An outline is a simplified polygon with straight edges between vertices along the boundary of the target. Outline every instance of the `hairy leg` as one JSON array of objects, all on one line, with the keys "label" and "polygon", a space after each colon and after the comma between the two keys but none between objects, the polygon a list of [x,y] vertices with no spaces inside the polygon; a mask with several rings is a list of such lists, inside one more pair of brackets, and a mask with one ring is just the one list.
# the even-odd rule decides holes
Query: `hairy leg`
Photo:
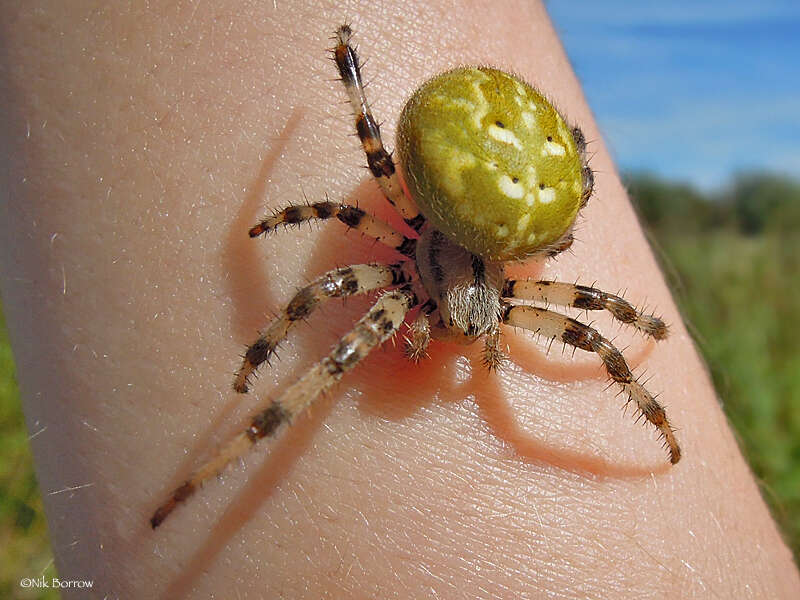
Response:
[{"label": "hairy leg", "polygon": [[621,352],[594,329],[564,315],[541,308],[528,306],[508,306],[504,312],[503,320],[506,324],[523,328],[541,334],[546,338],[557,339],[577,348],[596,353],[600,356],[610,378],[619,385],[630,401],[634,402],[643,416],[656,427],[670,453],[670,461],[673,465],[680,460],[681,454],[680,449],[664,409],[655,399],[633,376]]},{"label": "hairy leg", "polygon": [[219,453],[194,472],[153,515],[150,522],[153,528],[157,528],[177,506],[187,500],[206,480],[217,475],[230,463],[240,457],[261,439],[273,435],[281,425],[290,422],[316,400],[319,395],[339,381],[345,372],[349,371],[368,355],[371,350],[385,341],[395,333],[408,311],[416,302],[414,294],[406,289],[385,293],[364,317],[360,319],[352,331],[344,336],[327,357],[318,363],[272,403],[253,417],[249,426],[220,449]]},{"label": "hairy leg", "polygon": [[518,299],[544,302],[548,304],[563,306],[570,306],[586,310],[607,310],[616,320],[630,325],[657,340],[664,340],[668,334],[668,328],[662,319],[651,314],[644,313],[619,296],[591,287],[546,280],[521,280],[507,279],[504,285],[502,296],[509,299]]},{"label": "hairy leg", "polygon": [[427,349],[431,340],[431,334],[429,317],[424,312],[420,312],[419,314],[409,326],[408,331],[405,336],[405,353],[409,360],[416,362],[428,357]]},{"label": "hairy leg", "polygon": [[380,127],[372,116],[366,96],[362,79],[358,55],[350,43],[352,32],[347,24],[337,30],[336,34],[337,44],[333,51],[336,64],[345,87],[354,113],[356,130],[367,158],[369,169],[380,185],[387,199],[401,214],[406,222],[416,231],[420,231],[425,222],[424,217],[405,194],[400,183],[393,160],[383,145],[380,134]]},{"label": "hairy leg", "polygon": [[501,331],[498,323],[498,327],[493,331],[485,336],[484,342],[483,364],[491,371],[496,371],[501,367],[506,357],[500,347]]},{"label": "hairy leg", "polygon": [[431,340],[431,334],[430,317],[436,310],[436,303],[429,299],[420,306],[420,313],[409,326],[405,338],[405,353],[408,359],[414,362],[418,362],[424,358],[428,358],[427,349]]},{"label": "hairy leg", "polygon": [[295,323],[306,318],[323,302],[331,298],[338,298],[361,294],[374,290],[407,283],[409,279],[403,270],[402,264],[387,265],[365,264],[340,268],[330,271],[299,290],[279,315],[246,351],[242,365],[236,374],[233,386],[237,392],[244,393],[248,391],[249,379],[259,365],[269,360],[280,342],[287,336],[290,329]]},{"label": "hairy leg", "polygon": [[267,217],[249,230],[250,237],[256,237],[262,234],[268,234],[276,230],[280,225],[289,226],[316,219],[323,219],[336,218],[347,226],[368,236],[408,257],[414,257],[416,245],[416,239],[409,238],[398,232],[388,224],[359,208],[325,201],[306,205],[292,205],[282,209]]},{"label": "hairy leg", "polygon": [[573,127],[572,132],[578,151],[582,158],[583,163],[582,170],[582,183],[581,208],[585,207],[589,200],[594,190],[594,173],[588,164],[587,147],[587,142],[583,131],[578,127]]}]

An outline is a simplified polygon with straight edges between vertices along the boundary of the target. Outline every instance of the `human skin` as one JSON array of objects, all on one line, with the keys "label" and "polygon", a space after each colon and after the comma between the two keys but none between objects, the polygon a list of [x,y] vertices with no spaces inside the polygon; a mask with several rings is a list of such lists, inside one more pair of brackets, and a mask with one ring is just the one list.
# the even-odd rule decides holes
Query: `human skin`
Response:
[{"label": "human skin", "polygon": [[[800,590],[797,572],[727,425],[710,383],[665,286],[576,81],[541,4],[511,2],[492,8],[426,0],[376,10],[375,6],[276,2],[156,3],[122,9],[98,2],[41,2],[2,7],[2,181],[0,279],[27,420],[45,505],[60,579],[94,580],[93,597],[612,598],[791,598]],[[504,335],[513,360],[503,372],[489,375],[480,366],[480,346],[431,345],[431,360],[411,366],[391,343],[377,351],[306,415],[199,491],[154,532],[147,520],[184,477],[331,347],[369,305],[369,298],[333,301],[296,330],[247,396],[234,394],[230,382],[243,348],[299,286],[334,266],[398,258],[334,222],[251,241],[246,231],[265,211],[307,199],[355,202],[396,223],[365,170],[343,91],[325,54],[330,33],[345,19],[353,21],[374,109],[389,146],[403,101],[423,79],[460,63],[488,63],[514,71],[541,89],[586,134],[596,175],[595,194],[579,218],[576,244],[557,261],[509,268],[514,275],[585,282],[655,307],[671,325],[671,337],[656,345],[596,314],[587,317],[619,343],[667,407],[683,449],[682,462],[671,468],[651,427],[636,426],[592,354],[550,349],[522,330]]]}]

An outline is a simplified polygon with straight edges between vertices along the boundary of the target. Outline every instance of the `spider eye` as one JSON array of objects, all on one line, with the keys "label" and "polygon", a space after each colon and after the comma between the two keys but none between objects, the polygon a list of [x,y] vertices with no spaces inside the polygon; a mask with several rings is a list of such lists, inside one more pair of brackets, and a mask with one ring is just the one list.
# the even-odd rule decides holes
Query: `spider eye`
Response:
[{"label": "spider eye", "polygon": [[[460,68],[442,74],[423,84],[407,102],[398,125],[398,151],[406,182],[417,206],[434,227],[474,254],[493,260],[511,260],[523,258],[561,238],[572,224],[580,207],[583,190],[582,159],[570,129],[556,110],[539,92],[518,78],[498,70],[486,68]],[[541,182],[559,182],[549,188]]]}]

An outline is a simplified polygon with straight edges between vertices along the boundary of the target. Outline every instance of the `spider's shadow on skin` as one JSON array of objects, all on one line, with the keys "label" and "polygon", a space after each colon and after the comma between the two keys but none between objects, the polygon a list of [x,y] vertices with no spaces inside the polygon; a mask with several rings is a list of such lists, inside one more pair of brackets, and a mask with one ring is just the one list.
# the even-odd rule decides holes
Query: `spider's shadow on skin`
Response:
[{"label": "spider's shadow on skin", "polygon": [[[531,432],[522,430],[502,386],[503,373],[491,373],[484,367],[481,340],[467,346],[433,340],[428,350],[429,357],[416,364],[404,358],[402,328],[395,339],[378,348],[343,379],[339,386],[364,392],[358,396],[358,407],[365,416],[399,421],[410,417],[428,404],[459,403],[473,397],[482,416],[497,439],[513,448],[515,456],[525,462],[552,465],[570,472],[582,473],[600,478],[638,478],[669,470],[669,466],[661,462],[649,466],[610,460],[593,454],[553,447]],[[525,371],[546,382],[571,383],[586,381],[609,382],[609,377],[595,354],[566,350],[566,359],[559,359],[555,348],[553,354],[530,332],[504,327],[503,344],[508,346],[510,359]],[[355,244],[345,242],[361,235],[353,231],[344,236],[342,224],[336,223],[317,232],[306,275],[307,281],[334,267],[373,261],[388,263],[398,260],[398,255],[367,238]],[[398,230],[404,231],[402,220],[381,195],[373,181],[367,180],[346,200],[389,223]],[[635,335],[638,340],[625,356],[633,369],[655,349],[654,341]],[[531,261],[510,266],[508,276],[540,278],[545,261]],[[374,298],[374,293],[369,300],[359,298],[357,310],[348,309],[338,332],[343,334],[364,314]],[[470,367],[466,381],[455,381],[456,363],[461,356],[469,357]],[[313,361],[327,355],[338,336],[333,336],[316,346]],[[604,385],[597,392],[596,403],[619,402],[614,389],[603,391]],[[338,258],[335,266],[330,263],[331,253]],[[403,381],[402,390],[397,390],[396,381]],[[412,312],[405,322],[410,323],[416,312]],[[612,328],[620,325],[606,318]],[[576,402],[575,411],[581,410]]]},{"label": "spider's shadow on skin", "polygon": [[[602,477],[637,477],[650,475],[652,469],[611,461],[595,456],[549,447],[534,434],[522,431],[516,423],[510,401],[505,401],[501,383],[502,373],[488,373],[482,363],[481,342],[465,346],[434,341],[429,350],[430,357],[414,365],[403,356],[402,328],[396,337],[375,350],[336,386],[329,396],[339,398],[346,389],[360,391],[357,402],[360,410],[367,416],[399,421],[409,417],[431,403],[457,403],[474,396],[494,436],[513,447],[519,457],[525,461],[549,463],[569,471],[583,472]],[[285,347],[295,347],[297,360],[284,377],[285,384],[292,383],[310,366],[328,354],[335,343],[368,309],[378,294],[372,293],[365,296],[329,300],[309,317],[309,323],[300,323],[290,334]],[[395,252],[354,231],[348,231],[337,219],[311,224],[312,234],[307,239],[312,248],[303,277],[296,283],[299,288],[333,268],[368,262],[393,263],[401,258]],[[504,340],[510,347],[513,360],[525,370],[547,381],[571,383],[584,380],[607,381],[607,375],[595,356],[555,361],[533,339],[533,334],[505,328]],[[358,206],[402,231],[407,230],[400,217],[384,199],[374,181],[366,178],[343,202]],[[267,298],[267,291],[262,299],[250,294],[234,295],[235,310],[247,316],[258,315],[258,322],[245,328],[244,339],[247,344],[268,321],[264,319],[265,306],[277,314],[290,298]],[[254,274],[257,281],[248,280],[249,286],[267,290],[268,282],[264,275],[264,251],[258,248],[258,240],[250,240],[241,234],[250,226],[244,224],[245,218],[236,218],[236,231],[230,231],[231,244],[240,245],[242,239],[250,243],[244,258],[254,262],[249,265],[238,265],[244,272]],[[525,265],[512,267],[515,276],[537,277],[541,275],[543,263],[533,261]],[[457,359],[465,354],[470,358],[471,368],[466,381],[457,382],[454,376]],[[321,398],[309,412],[329,414],[333,403]],[[631,362],[634,366],[653,350],[654,344],[649,341]],[[270,234],[269,238],[298,234],[290,228]],[[285,433],[269,443],[272,449],[287,437]],[[396,381],[403,381],[402,391],[397,388]],[[282,385],[266,394],[277,394]],[[303,416],[292,429],[307,419]],[[607,398],[598,394],[598,403]],[[249,205],[241,210],[250,214]],[[330,323],[320,330],[319,323]]]},{"label": "spider's shadow on skin", "polygon": [[[644,477],[654,469],[621,464],[573,451],[553,448],[519,427],[511,405],[504,397],[499,373],[488,373],[481,363],[481,342],[466,346],[433,341],[429,350],[430,358],[414,365],[402,355],[402,328],[394,343],[388,341],[349,373],[337,387],[275,438],[261,443],[250,454],[267,453],[267,458],[247,474],[247,481],[228,502],[225,510],[177,577],[171,581],[164,597],[184,597],[227,544],[252,519],[305,452],[331,412],[333,404],[346,388],[365,392],[356,400],[362,414],[399,422],[432,403],[456,403],[473,396],[495,437],[514,449],[515,455],[524,462],[550,464],[569,471],[600,477]],[[264,161],[229,229],[221,259],[233,304],[231,323],[234,337],[245,347],[269,321],[268,313],[276,314],[290,298],[276,298],[264,273],[281,268],[279,258],[263,251],[264,239],[248,239],[247,230],[264,214],[264,198],[269,198],[267,182],[278,158],[302,119],[302,111],[295,111]],[[228,432],[223,439],[245,428],[253,409],[297,379],[304,370],[328,354],[334,343],[366,312],[377,295],[329,301],[310,316],[310,325],[297,324],[283,348],[295,348],[296,360],[275,385],[256,381],[248,398],[231,392],[230,399],[199,438],[176,473],[176,481],[183,479],[202,458],[212,451],[221,429]],[[368,262],[395,263],[400,257],[396,253],[353,231],[345,233],[345,226],[337,221],[311,225],[315,232],[307,239],[312,249],[303,277],[297,279],[298,288],[335,267]],[[530,341],[519,340],[528,334],[505,328],[504,343],[510,345],[515,363],[543,379],[562,382],[605,379],[601,365],[554,363]],[[383,198],[374,181],[365,179],[344,202],[358,206],[404,231],[402,221]],[[467,381],[455,382],[456,360],[465,354],[470,358],[471,368]],[[532,262],[524,267],[513,267],[513,275],[540,276],[542,263]],[[245,401],[250,408],[237,423],[234,416]],[[298,235],[298,231],[277,231],[267,237]],[[276,209],[296,199],[288,198],[270,204]],[[597,401],[609,400],[614,394],[605,392]],[[403,380],[402,392],[391,384]],[[326,321],[334,326],[319,326]],[[264,364],[262,375],[270,368]],[[264,261],[274,262],[265,268]]]}]

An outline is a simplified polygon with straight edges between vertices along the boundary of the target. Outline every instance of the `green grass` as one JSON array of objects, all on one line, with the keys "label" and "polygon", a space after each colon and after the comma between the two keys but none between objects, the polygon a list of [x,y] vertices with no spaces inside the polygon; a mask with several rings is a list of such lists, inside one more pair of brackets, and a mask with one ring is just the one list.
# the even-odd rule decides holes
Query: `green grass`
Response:
[{"label": "green grass", "polygon": [[681,183],[666,181],[647,174],[629,175],[627,184],[655,247],[685,319],[711,371],[715,387],[749,461],[796,557],[800,557],[800,337],[798,331],[800,312],[800,181],[776,173],[743,173],[735,176],[729,186],[708,194]]},{"label": "green grass", "polygon": [[677,301],[713,376],[716,389],[748,459],[795,555],[800,557],[800,338],[797,333],[800,317],[800,234],[763,233],[753,237],[727,230],[688,235],[656,233]]},{"label": "green grass", "polygon": [[0,310],[0,458],[0,553],[0,598],[29,598],[50,599],[59,597],[58,592],[52,589],[22,588],[19,582],[22,577],[36,578],[44,576],[47,580],[56,576],[43,509],[41,496],[33,469],[33,463],[19,400],[19,393],[15,378],[15,371],[3,315]]}]

